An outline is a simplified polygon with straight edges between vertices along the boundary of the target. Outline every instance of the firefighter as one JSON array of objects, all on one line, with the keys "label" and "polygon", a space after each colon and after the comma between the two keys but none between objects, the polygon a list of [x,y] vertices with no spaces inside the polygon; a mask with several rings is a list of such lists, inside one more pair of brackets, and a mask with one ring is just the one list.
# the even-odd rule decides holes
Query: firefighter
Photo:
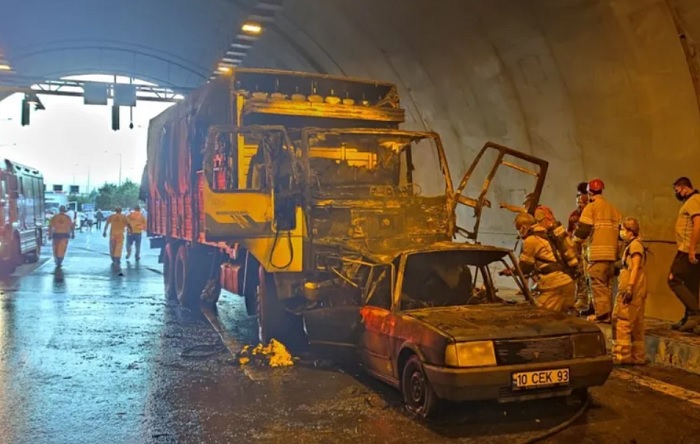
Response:
[{"label": "firefighter", "polygon": [[592,297],[594,313],[587,318],[591,321],[609,323],[610,319],[612,300],[612,286],[618,253],[619,226],[621,222],[621,217],[618,209],[603,197],[604,184],[602,180],[596,178],[590,181],[587,188],[590,201],[583,210],[574,237],[575,242],[582,244],[586,242],[587,258],[587,272],[589,284],[589,291]]},{"label": "firefighter", "polygon": [[514,205],[506,203],[501,203],[500,206],[501,209],[506,209],[512,212],[517,213],[528,213],[533,202],[535,198],[534,193],[528,193],[524,198],[523,202],[521,206]]},{"label": "firefighter", "polygon": [[686,177],[681,177],[674,182],[674,190],[676,198],[683,203],[679,211],[675,227],[678,251],[671,266],[668,281],[669,286],[686,309],[686,314],[682,320],[672,328],[686,332],[693,331],[700,335],[700,307],[698,301],[700,286],[700,238],[700,193],[694,189],[690,180]]},{"label": "firefighter", "polygon": [[519,261],[523,273],[527,275],[532,274],[536,283],[537,295],[536,302],[540,307],[568,313],[573,308],[575,287],[573,279],[564,272],[564,267],[558,260],[553,247],[547,236],[546,228],[537,224],[535,218],[527,213],[521,213],[516,216],[515,227],[523,241],[522,251]]},{"label": "firefighter", "polygon": [[[577,244],[577,250],[579,264],[578,275],[576,282],[576,302],[575,307],[578,312],[587,312],[590,308],[590,296],[588,291],[589,287],[588,278],[586,274],[586,269],[585,256],[581,244]],[[588,182],[582,182],[577,185],[576,207],[569,216],[567,233],[573,238],[577,226],[584,208],[589,202],[587,190]]]},{"label": "firefighter", "polygon": [[644,269],[646,261],[646,250],[640,239],[640,224],[635,218],[624,218],[618,234],[625,244],[625,248],[622,257],[622,267],[612,322],[613,328],[613,359],[616,364],[631,364],[640,365],[645,363],[644,322],[645,305],[648,292],[647,277]]},{"label": "firefighter", "polygon": [[69,240],[73,235],[73,223],[70,217],[66,213],[66,206],[59,206],[59,213],[52,217],[49,224],[49,236],[52,240],[53,252],[56,268],[60,268],[64,259],[66,253]]},{"label": "firefighter", "polygon": [[135,260],[140,261],[140,255],[142,235],[143,230],[146,228],[147,222],[145,217],[141,211],[139,206],[137,204],[127,217],[128,225],[127,248],[126,260],[130,259],[132,245],[135,245]]},{"label": "firefighter", "polygon": [[113,265],[118,266],[120,265],[121,256],[124,245],[124,233],[129,224],[127,218],[122,213],[121,207],[116,207],[115,212],[106,219],[103,233],[103,237],[107,237],[107,229],[111,226],[109,242],[110,250],[110,255],[112,259]]}]

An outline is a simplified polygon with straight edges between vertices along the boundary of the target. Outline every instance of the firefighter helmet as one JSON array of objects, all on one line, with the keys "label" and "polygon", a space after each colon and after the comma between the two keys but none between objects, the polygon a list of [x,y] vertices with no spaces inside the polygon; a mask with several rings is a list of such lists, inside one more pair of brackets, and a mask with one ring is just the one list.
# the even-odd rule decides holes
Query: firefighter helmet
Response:
[{"label": "firefighter helmet", "polygon": [[524,228],[530,229],[529,228],[536,224],[536,220],[531,214],[522,212],[518,214],[515,219],[515,226],[517,230],[521,230],[519,229]]},{"label": "firefighter helmet", "polygon": [[586,182],[582,182],[578,184],[577,189],[578,194],[587,194],[588,192],[588,183]]},{"label": "firefighter helmet", "polygon": [[588,192],[590,193],[594,193],[598,194],[602,192],[603,191],[605,187],[604,183],[601,179],[597,178],[591,180],[588,184]]}]

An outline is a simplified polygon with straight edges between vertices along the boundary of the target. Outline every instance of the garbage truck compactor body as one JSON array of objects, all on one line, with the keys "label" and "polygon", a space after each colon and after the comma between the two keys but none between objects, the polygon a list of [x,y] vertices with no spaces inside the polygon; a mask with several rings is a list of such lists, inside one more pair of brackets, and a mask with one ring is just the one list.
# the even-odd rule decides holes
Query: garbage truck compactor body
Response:
[{"label": "garbage truck compactor body", "polygon": [[[475,239],[482,209],[489,204],[484,195],[499,165],[511,165],[504,159],[513,155],[540,166],[533,174],[538,178],[535,192],[539,198],[547,164],[493,143],[484,147],[455,191],[441,141],[436,133],[399,130],[405,116],[394,84],[312,74],[240,68],[201,87],[151,121],[148,138],[148,157],[142,192],[147,197],[149,234],[152,248],[160,248],[166,294],[182,303],[216,303],[222,288],[244,297],[248,314],[257,316],[261,341],[301,331],[300,313],[317,303],[331,303],[334,298],[353,297],[351,292],[372,284],[374,266],[389,264],[399,250],[452,240],[457,232],[455,210],[459,203],[472,207],[476,216],[474,229],[465,231],[468,238]],[[490,148],[498,157],[481,193],[471,198],[461,194],[481,155]]]}]

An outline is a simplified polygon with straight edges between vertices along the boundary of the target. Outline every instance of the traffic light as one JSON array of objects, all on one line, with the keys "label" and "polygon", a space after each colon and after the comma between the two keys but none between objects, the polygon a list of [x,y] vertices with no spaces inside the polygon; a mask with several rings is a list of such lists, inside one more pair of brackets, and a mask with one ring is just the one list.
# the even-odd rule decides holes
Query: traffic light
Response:
[{"label": "traffic light", "polygon": [[26,96],[22,101],[21,120],[21,124],[22,126],[26,126],[30,124],[30,103],[27,99]]},{"label": "traffic light", "polygon": [[113,105],[112,108],[112,130],[117,132],[120,128],[120,113],[119,106],[117,105]]}]

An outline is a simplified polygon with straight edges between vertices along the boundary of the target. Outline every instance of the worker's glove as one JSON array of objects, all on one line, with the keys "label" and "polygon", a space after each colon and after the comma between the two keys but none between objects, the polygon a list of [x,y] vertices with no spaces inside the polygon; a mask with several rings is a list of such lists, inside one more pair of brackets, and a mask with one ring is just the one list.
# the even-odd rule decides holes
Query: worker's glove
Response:
[{"label": "worker's glove", "polygon": [[633,287],[629,286],[622,293],[622,302],[626,305],[627,305],[631,302],[633,297],[632,288]]},{"label": "worker's glove", "polygon": [[103,237],[105,237],[106,239],[107,235],[106,232],[103,232]]}]

